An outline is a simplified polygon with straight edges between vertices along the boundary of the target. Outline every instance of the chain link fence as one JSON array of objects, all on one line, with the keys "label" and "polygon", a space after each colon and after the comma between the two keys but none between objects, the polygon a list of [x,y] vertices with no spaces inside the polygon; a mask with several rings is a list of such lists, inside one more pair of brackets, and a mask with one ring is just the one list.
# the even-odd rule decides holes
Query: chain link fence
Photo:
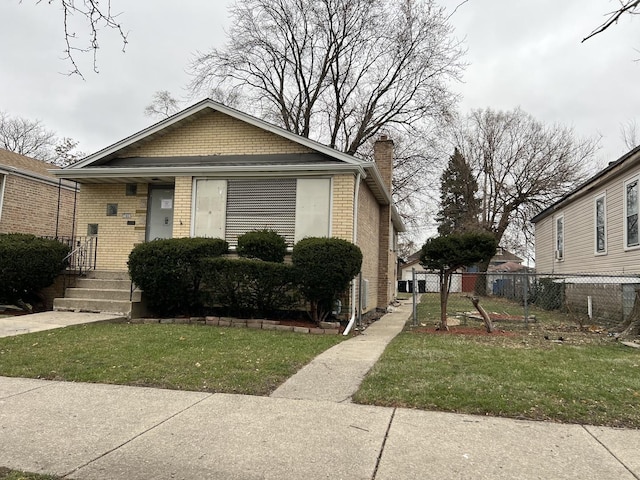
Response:
[{"label": "chain link fence", "polygon": [[[498,304],[504,311],[492,312],[493,317],[526,322],[536,322],[536,312],[542,311],[563,313],[565,317],[582,327],[610,329],[620,325],[632,312],[636,298],[636,291],[640,289],[640,275],[565,274],[531,273],[507,273],[489,272],[487,273],[458,273],[452,275],[450,291],[447,307],[447,315],[464,319],[475,315],[474,310],[469,297],[476,296],[495,305],[494,299],[502,302]],[[416,271],[412,281],[399,281],[398,286],[399,293],[433,294],[434,302],[439,301],[440,283],[438,274],[426,272]]]}]

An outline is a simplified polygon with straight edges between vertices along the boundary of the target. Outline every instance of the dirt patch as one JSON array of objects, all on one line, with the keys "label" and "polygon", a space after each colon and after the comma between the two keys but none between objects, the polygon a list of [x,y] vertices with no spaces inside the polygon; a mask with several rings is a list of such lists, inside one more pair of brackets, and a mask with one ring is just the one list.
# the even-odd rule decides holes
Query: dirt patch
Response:
[{"label": "dirt patch", "polygon": [[499,329],[494,330],[492,333],[488,333],[484,328],[480,328],[464,326],[453,326],[449,327],[449,331],[443,330],[439,330],[435,327],[419,327],[411,328],[411,333],[427,334],[450,335],[488,336],[497,337],[497,336],[512,337],[518,334],[515,332],[507,331]]}]

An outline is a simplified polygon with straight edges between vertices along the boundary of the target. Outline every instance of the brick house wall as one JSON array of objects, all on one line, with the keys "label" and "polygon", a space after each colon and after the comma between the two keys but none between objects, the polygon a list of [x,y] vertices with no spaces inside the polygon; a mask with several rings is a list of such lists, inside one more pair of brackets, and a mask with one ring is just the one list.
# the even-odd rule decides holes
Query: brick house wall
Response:
[{"label": "brick house wall", "polygon": [[41,236],[57,236],[71,236],[73,232],[74,190],[64,186],[60,188],[60,208],[58,209],[58,190],[57,180],[53,179],[50,183],[38,179],[12,173],[4,175],[0,172],[0,185],[4,180],[4,189],[0,213],[0,233],[26,233]]},{"label": "brick house wall", "polygon": [[[313,153],[313,149],[215,110],[202,110],[171,128],[150,134],[117,152],[117,158],[138,157],[173,157],[207,155],[233,155]],[[136,244],[145,241],[149,184],[138,182],[136,196],[126,196],[126,183],[87,183],[82,185],[78,203],[77,232],[85,234],[89,225],[98,224],[98,246],[97,269],[126,270],[129,253]],[[374,193],[364,180],[359,185],[357,243],[364,255],[363,276],[368,282],[367,310],[387,306],[395,291],[395,255],[392,250],[393,238],[390,206],[381,207]],[[325,178],[331,175],[330,236],[353,241],[354,231],[354,199],[357,175],[350,170],[346,173],[320,174]],[[174,185],[173,222],[172,237],[190,237],[193,228],[194,178],[202,178],[187,174],[164,177],[159,181]],[[385,182],[390,185],[394,142],[385,139],[381,142],[382,154],[377,154],[376,160]],[[118,203],[118,215],[107,216],[107,203]],[[272,176],[280,175],[276,166]],[[380,292],[378,285],[385,287]]]}]

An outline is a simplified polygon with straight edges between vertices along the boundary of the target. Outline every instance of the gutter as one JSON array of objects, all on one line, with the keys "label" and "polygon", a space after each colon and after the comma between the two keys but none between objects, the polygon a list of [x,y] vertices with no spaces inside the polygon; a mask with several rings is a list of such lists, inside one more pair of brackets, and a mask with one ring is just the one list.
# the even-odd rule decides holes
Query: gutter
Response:
[{"label": "gutter", "polygon": [[[354,245],[357,244],[358,209],[358,201],[361,178],[361,173],[358,172],[355,185],[354,192],[353,215],[353,241]],[[356,297],[356,283],[355,279],[352,279],[351,286],[351,300],[350,305],[351,313],[351,317],[343,333],[344,337],[348,335],[353,327],[356,317],[356,309],[355,305]]]}]

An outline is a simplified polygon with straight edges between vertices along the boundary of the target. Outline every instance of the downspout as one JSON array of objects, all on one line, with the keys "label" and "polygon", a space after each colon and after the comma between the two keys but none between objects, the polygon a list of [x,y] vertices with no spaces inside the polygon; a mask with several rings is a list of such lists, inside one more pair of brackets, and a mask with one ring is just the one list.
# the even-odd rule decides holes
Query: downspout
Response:
[{"label": "downspout", "polygon": [[[357,246],[358,207],[358,201],[361,178],[361,172],[357,173],[354,191],[353,214],[353,244]],[[356,299],[356,283],[355,279],[352,279],[351,286],[351,303],[350,301],[351,317],[343,333],[344,337],[348,335],[353,327],[356,319],[356,307],[355,303]]]}]

